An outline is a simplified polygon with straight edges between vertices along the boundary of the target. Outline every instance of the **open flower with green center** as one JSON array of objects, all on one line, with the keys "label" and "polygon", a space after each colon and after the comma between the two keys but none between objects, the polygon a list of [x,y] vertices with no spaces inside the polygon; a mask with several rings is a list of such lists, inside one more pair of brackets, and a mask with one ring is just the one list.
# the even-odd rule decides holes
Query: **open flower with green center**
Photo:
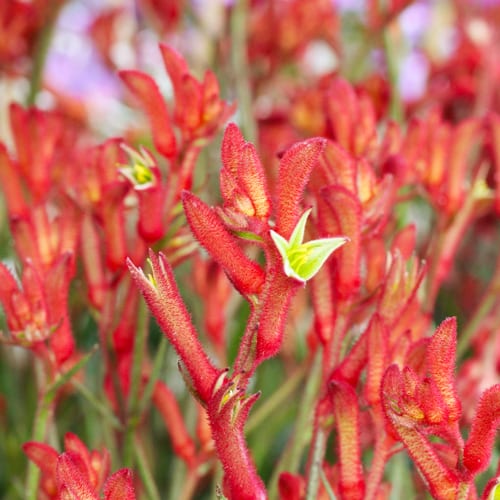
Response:
[{"label": "open flower with green center", "polygon": [[119,170],[131,183],[136,190],[145,190],[157,184],[157,173],[156,175],[157,166],[155,160],[147,150],[141,146],[139,151],[137,151],[128,146],[123,143],[122,147],[129,156],[130,164],[121,166]]},{"label": "open flower with green center", "polygon": [[285,274],[301,282],[305,282],[312,278],[319,270],[324,263],[333,252],[347,242],[349,238],[342,236],[336,237],[322,238],[303,243],[306,221],[312,210],[310,207],[300,218],[292,233],[291,237],[288,241],[282,236],[271,229],[270,234],[283,260]]}]

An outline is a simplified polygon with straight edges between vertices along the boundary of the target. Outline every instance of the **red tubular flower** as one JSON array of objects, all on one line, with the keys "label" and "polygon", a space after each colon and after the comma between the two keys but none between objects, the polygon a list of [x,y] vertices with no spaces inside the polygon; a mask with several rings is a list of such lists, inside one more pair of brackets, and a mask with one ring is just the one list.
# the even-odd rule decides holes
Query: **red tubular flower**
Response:
[{"label": "red tubular flower", "polygon": [[89,451],[81,440],[75,435],[71,433],[66,433],[64,441],[66,451],[60,454],[55,450],[46,444],[34,442],[28,442],[23,445],[23,449],[27,456],[40,468],[42,475],[40,486],[43,493],[50,499],[70,498],[98,500],[101,489],[104,493],[104,498],[108,500],[135,500],[135,495],[131,471],[127,469],[122,469],[108,477],[110,465],[110,456],[106,449],[101,452]]},{"label": "red tubular flower", "polygon": [[177,148],[175,136],[166,104],[155,81],[149,75],[133,70],[129,70],[118,73],[132,93],[138,98],[143,109],[147,115],[151,125],[153,135],[154,145],[158,152],[167,158],[172,158],[176,156],[177,152]]},{"label": "red tubular flower", "polygon": [[334,5],[329,0],[312,0],[305,2],[298,0],[293,0],[277,4],[264,2],[254,3],[249,13],[249,56],[251,63],[255,61],[256,67],[275,68],[295,58],[311,42],[316,39],[321,39],[334,46],[336,42],[336,34],[339,23]]},{"label": "red tubular flower", "polygon": [[[442,499],[454,498],[458,491],[469,485],[473,475],[487,465],[494,432],[491,428],[498,412],[498,406],[485,401],[488,414],[492,416],[491,420],[479,417],[475,435],[468,438],[471,445],[464,454],[464,464],[472,474],[465,473],[456,465],[463,448],[463,442],[457,425],[462,412],[456,393],[454,377],[456,338],[456,322],[454,318],[448,318],[440,324],[432,337],[424,342],[415,343],[407,356],[406,365],[401,371],[395,363],[387,369],[382,381],[381,396],[388,431],[394,437],[403,442],[413,460],[425,478],[430,491],[435,498]],[[438,436],[444,441],[438,445],[429,440],[429,433]]]},{"label": "red tubular flower", "polygon": [[343,380],[352,385],[352,386],[356,386],[362,371],[366,366],[368,355],[368,329],[366,329],[338,366],[336,367],[331,376],[336,380]]},{"label": "red tubular flower", "polygon": [[319,228],[322,234],[342,234],[351,239],[348,247],[340,248],[334,256],[336,262],[335,289],[337,296],[342,299],[346,299],[354,295],[357,291],[361,282],[360,273],[361,239],[362,209],[358,197],[343,187],[336,185],[322,189],[318,201]]},{"label": "red tubular flower", "polygon": [[47,307],[47,313],[49,324],[57,325],[49,341],[51,351],[54,353],[57,363],[61,364],[69,358],[73,353],[75,349],[75,343],[68,313],[68,302],[70,279],[71,279],[70,270],[72,255],[66,252],[46,273],[44,279],[44,290]]},{"label": "red tubular flower", "polygon": [[[125,266],[125,260],[127,256],[140,259],[144,257],[145,249],[142,238],[137,239],[136,234],[127,222],[130,211],[125,198],[130,194],[130,185],[119,169],[126,161],[124,146],[120,140],[112,139],[97,147],[87,150],[87,159],[77,179],[77,202],[84,214],[82,231],[87,235],[82,240],[85,268],[86,273],[95,275],[93,281],[102,284],[107,270],[113,273],[122,271]],[[99,262],[98,269],[93,269],[93,261]],[[132,246],[127,243],[133,236],[135,240]],[[157,216],[155,212],[155,228]],[[102,274],[98,280],[97,274]]]},{"label": "red tubular flower", "polygon": [[119,19],[124,15],[125,10],[123,6],[112,7],[104,8],[92,21],[88,29],[88,33],[98,52],[101,57],[106,64],[112,71],[116,71],[116,67],[112,53],[112,47],[118,42],[117,31],[114,27],[123,19]]},{"label": "red tubular flower", "polygon": [[105,194],[101,203],[102,227],[103,225],[104,237],[105,261],[108,268],[112,271],[116,271],[124,267],[126,258],[128,254],[126,240],[125,217],[123,207],[123,202],[128,190],[128,186],[119,183],[115,183],[106,187]]},{"label": "red tubular flower", "polygon": [[302,212],[301,203],[304,190],[311,173],[326,145],[326,140],[319,138],[314,138],[296,144],[287,150],[280,162],[279,173],[279,181],[277,186],[276,223],[276,227],[275,231],[288,240]]},{"label": "red tubular flower", "polygon": [[22,189],[21,176],[8,156],[7,151],[4,145],[0,142],[0,181],[7,205],[8,211],[11,217],[19,217],[23,215],[27,212],[28,208],[25,201]]},{"label": "red tubular flower", "polygon": [[143,9],[153,25],[162,34],[170,32],[176,29],[184,11],[185,0],[139,0],[139,6]]},{"label": "red tubular flower", "polygon": [[391,246],[391,250],[393,253],[397,250],[400,254],[404,260],[409,260],[411,256],[415,250],[416,238],[416,228],[415,224],[409,224],[396,234],[393,241]]},{"label": "red tubular flower", "polygon": [[[312,181],[317,189],[329,185],[340,185],[352,193],[357,193],[358,188],[357,183],[357,160],[336,143],[328,139],[324,150],[319,159],[318,166],[312,177]],[[319,176],[319,180],[315,181]]]},{"label": "red tubular flower", "polygon": [[388,356],[388,332],[382,320],[377,313],[372,318],[367,329],[366,333],[368,348],[368,359],[366,379],[364,387],[364,395],[367,402],[373,406],[377,405],[380,401],[380,389],[383,375],[387,366]]},{"label": "red tubular flower", "polygon": [[244,426],[250,409],[259,397],[258,393],[247,397],[237,384],[237,380],[226,380],[225,374],[221,374],[207,407],[207,411],[218,457],[222,464],[224,472],[224,492],[230,499],[247,500],[263,500],[267,498],[264,485],[257,473],[244,439]]},{"label": "red tubular flower", "polygon": [[165,209],[166,185],[162,181],[161,175],[155,159],[146,148],[141,146],[139,151],[124,145],[123,148],[129,153],[129,164],[122,167],[120,171],[129,181],[136,194],[139,204],[139,219],[137,225],[138,234],[147,242],[154,242],[160,240],[163,236],[165,232]]},{"label": "red tubular flower", "polygon": [[339,488],[342,498],[355,500],[364,498],[365,486],[361,458],[360,429],[359,410],[356,393],[350,385],[342,381],[331,380],[328,389],[333,409],[337,431],[340,473],[339,484]]},{"label": "red tubular flower", "polygon": [[133,475],[131,469],[120,469],[108,477],[104,485],[103,490],[105,500],[136,500],[135,491],[133,483]]},{"label": "red tubular flower", "polygon": [[184,208],[188,222],[195,236],[202,245],[219,264],[224,270],[235,287],[243,296],[260,293],[265,277],[264,272],[259,265],[248,258],[238,244],[237,240],[228,232],[223,223],[215,212],[197,197],[191,193],[184,191],[182,197]]},{"label": "red tubular flower", "polygon": [[[75,254],[78,240],[79,222],[79,216],[73,203],[66,198],[59,208],[59,213],[54,216],[49,216],[50,211],[54,209],[48,203],[32,206],[30,211],[19,217],[12,217],[11,222],[11,230],[18,255],[24,260],[29,259],[41,271],[49,270],[64,253]],[[74,272],[74,263],[72,258],[70,267],[72,276]]]},{"label": "red tubular flower", "polygon": [[83,216],[81,231],[81,252],[86,281],[88,298],[92,306],[100,310],[103,306],[105,298],[105,293],[109,286],[106,279],[103,261],[102,251],[98,231],[91,214],[88,213]]},{"label": "red tubular flower", "polygon": [[153,394],[153,402],[162,415],[164,422],[169,434],[174,452],[180,457],[189,465],[193,465],[196,451],[194,442],[188,432],[180,409],[175,396],[165,383],[160,381],[156,382]]},{"label": "red tubular flower", "polygon": [[40,26],[39,3],[35,4],[28,4],[20,0],[0,0],[0,24],[1,28],[0,37],[0,61],[3,66],[25,56],[32,48],[36,32]]},{"label": "red tubular flower", "polygon": [[500,212],[500,115],[493,113],[489,116],[489,120],[488,122],[489,126],[491,146],[493,155],[495,176],[495,210],[498,215]]},{"label": "red tubular flower", "polygon": [[69,262],[69,255],[64,255],[44,274],[35,268],[31,261],[26,261],[21,278],[22,290],[18,285],[16,281],[4,265],[0,264],[0,301],[7,314],[7,322],[11,336],[11,342],[30,348],[43,355],[47,355],[45,347],[49,347],[57,364],[61,365],[73,354],[75,345],[67,313],[67,295],[69,284],[68,270]]},{"label": "red tubular flower", "polygon": [[225,334],[227,319],[227,307],[231,294],[232,288],[230,283],[222,268],[212,258],[204,259],[196,255],[193,268],[194,287],[196,291],[202,299],[204,315],[204,328],[220,359],[225,361],[226,355],[226,338]]},{"label": "red tubular flower", "polygon": [[224,201],[224,208],[230,208],[249,217],[254,217],[265,220],[269,217],[271,206],[264,170],[256,151],[255,146],[244,141],[240,131],[235,124],[229,124],[225,132],[221,147],[222,167],[220,174],[220,184],[222,197]]},{"label": "red tubular flower", "polygon": [[58,458],[57,462],[56,477],[58,493],[63,498],[82,498],[86,500],[98,500],[98,497],[88,478],[85,473],[85,467],[86,465],[78,454],[70,452],[64,452]]},{"label": "red tubular flower", "polygon": [[417,296],[417,292],[422,281],[425,275],[426,267],[420,266],[415,256],[411,257],[406,263],[398,250],[392,254],[391,263],[384,282],[382,291],[379,297],[377,309],[382,318],[389,329],[390,335],[390,344],[392,347],[401,334],[409,328],[413,332],[416,328],[415,317],[405,315],[413,312],[413,307],[419,304]]},{"label": "red tubular flower", "polygon": [[187,142],[201,138],[209,138],[215,133],[217,129],[233,112],[233,108],[220,99],[218,82],[213,73],[209,70],[205,72],[204,79],[200,82],[190,74],[185,60],[173,48],[160,43],[160,49],[166,69],[171,79],[174,90],[175,100],[174,120],[182,131],[183,136]]},{"label": "red tubular flower", "polygon": [[278,487],[280,496],[280,500],[301,500],[305,497],[306,491],[304,478],[298,475],[296,475],[286,472],[280,473]]},{"label": "red tubular flower", "polygon": [[345,149],[357,157],[369,154],[370,149],[376,139],[376,120],[375,111],[369,97],[363,93],[358,97],[350,84],[341,78],[338,78],[332,82],[325,100],[327,117],[333,132],[335,140]]},{"label": "red tubular flower", "polygon": [[390,434],[403,442],[413,460],[425,478],[430,491],[434,498],[445,500],[455,498],[458,490],[459,480],[457,474],[446,465],[442,461],[425,434],[408,421],[409,415],[404,413],[405,409],[401,405],[402,401],[401,397],[405,392],[402,374],[396,365],[392,365],[387,369],[382,382],[382,400]]},{"label": "red tubular flower", "polygon": [[443,399],[448,421],[454,421],[458,420],[461,414],[461,408],[455,385],[456,334],[457,328],[456,318],[452,317],[443,321],[436,330],[434,334],[431,338],[427,348],[427,355],[426,360],[429,377],[435,382],[437,390]]},{"label": "red tubular flower", "polygon": [[447,204],[446,209],[451,213],[455,213],[463,204],[466,193],[466,183],[468,168],[470,164],[469,157],[471,152],[478,141],[477,134],[480,130],[478,119],[467,119],[459,123],[453,130],[448,155],[446,169],[448,177],[447,182]]},{"label": "red tubular flower", "polygon": [[322,344],[325,345],[330,341],[333,335],[335,322],[334,295],[335,291],[334,284],[327,266],[323,266],[311,281],[311,293],[314,310],[314,320],[315,330]]},{"label": "red tubular flower", "polygon": [[52,186],[53,177],[51,169],[58,141],[61,137],[64,125],[61,119],[57,114],[43,111],[33,108],[26,110],[14,103],[10,108],[11,124],[18,157],[19,170],[26,181],[30,191],[36,201],[44,200]]},{"label": "red tubular flower", "polygon": [[495,385],[484,392],[480,399],[476,414],[473,420],[470,433],[464,448],[463,459],[464,466],[474,475],[475,475],[485,470],[489,464],[497,428],[500,423],[500,385]]},{"label": "red tubular flower", "polygon": [[363,281],[364,288],[366,289],[367,293],[373,293],[379,286],[383,286],[384,279],[386,274],[387,256],[384,240],[379,236],[370,239],[364,243],[364,251],[362,256],[365,262],[366,271],[366,275]]},{"label": "red tubular flower", "polygon": [[218,370],[212,365],[200,343],[198,335],[190,319],[189,314],[177,288],[171,267],[162,253],[156,255],[150,249],[149,256],[152,273],[147,279],[142,270],[138,268],[129,259],[127,262],[134,281],[140,290],[149,308],[157,320],[162,330],[176,350],[190,377],[193,385],[192,389],[196,392],[201,401],[208,402],[212,393],[212,388],[219,374]]}]

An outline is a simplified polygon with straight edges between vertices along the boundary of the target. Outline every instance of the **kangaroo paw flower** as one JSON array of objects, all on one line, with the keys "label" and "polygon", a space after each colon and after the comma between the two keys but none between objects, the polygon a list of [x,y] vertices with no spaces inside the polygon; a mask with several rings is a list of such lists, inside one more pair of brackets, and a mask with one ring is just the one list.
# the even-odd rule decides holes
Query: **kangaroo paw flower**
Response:
[{"label": "kangaroo paw flower", "polygon": [[312,209],[308,209],[303,214],[294,228],[289,240],[287,240],[275,231],[271,230],[270,234],[283,260],[284,270],[285,274],[301,282],[305,282],[315,276],[329,256],[337,249],[350,240],[344,236],[336,237],[322,238],[303,243],[305,226]]}]

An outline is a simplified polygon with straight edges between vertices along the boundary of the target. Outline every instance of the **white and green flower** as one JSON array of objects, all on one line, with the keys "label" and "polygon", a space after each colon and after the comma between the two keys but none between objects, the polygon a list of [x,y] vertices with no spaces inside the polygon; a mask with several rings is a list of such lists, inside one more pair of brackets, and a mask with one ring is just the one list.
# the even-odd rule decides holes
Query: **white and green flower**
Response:
[{"label": "white and green flower", "polygon": [[121,165],[119,169],[120,173],[128,179],[136,190],[145,190],[155,185],[157,181],[154,171],[157,168],[155,160],[147,150],[141,146],[139,152],[126,145],[124,143],[121,148],[126,151],[130,160],[130,164],[126,165]]},{"label": "white and green flower", "polygon": [[271,229],[270,234],[282,258],[284,267],[284,271],[286,275],[302,282],[306,282],[316,274],[324,263],[333,252],[347,242],[349,238],[343,236],[337,237],[322,238],[303,243],[305,228],[308,216],[311,214],[311,208],[304,212],[293,231],[291,236],[288,241],[282,236]]}]

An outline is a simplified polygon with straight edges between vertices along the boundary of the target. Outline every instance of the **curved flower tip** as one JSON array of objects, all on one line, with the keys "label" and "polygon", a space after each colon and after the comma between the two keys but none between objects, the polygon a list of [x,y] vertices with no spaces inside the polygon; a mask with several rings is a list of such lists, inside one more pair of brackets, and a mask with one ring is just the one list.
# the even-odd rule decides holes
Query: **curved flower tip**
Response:
[{"label": "curved flower tip", "polygon": [[311,207],[303,213],[288,240],[273,230],[270,230],[270,234],[282,258],[284,267],[284,271],[286,275],[304,283],[313,277],[320,269],[329,256],[337,249],[349,241],[349,238],[342,236],[336,237],[322,238],[303,243],[306,221],[311,212]]},{"label": "curved flower tip", "polygon": [[136,498],[133,482],[133,477],[131,469],[120,469],[120,470],[111,475],[107,480],[104,486],[104,496],[105,500],[135,500]]}]

